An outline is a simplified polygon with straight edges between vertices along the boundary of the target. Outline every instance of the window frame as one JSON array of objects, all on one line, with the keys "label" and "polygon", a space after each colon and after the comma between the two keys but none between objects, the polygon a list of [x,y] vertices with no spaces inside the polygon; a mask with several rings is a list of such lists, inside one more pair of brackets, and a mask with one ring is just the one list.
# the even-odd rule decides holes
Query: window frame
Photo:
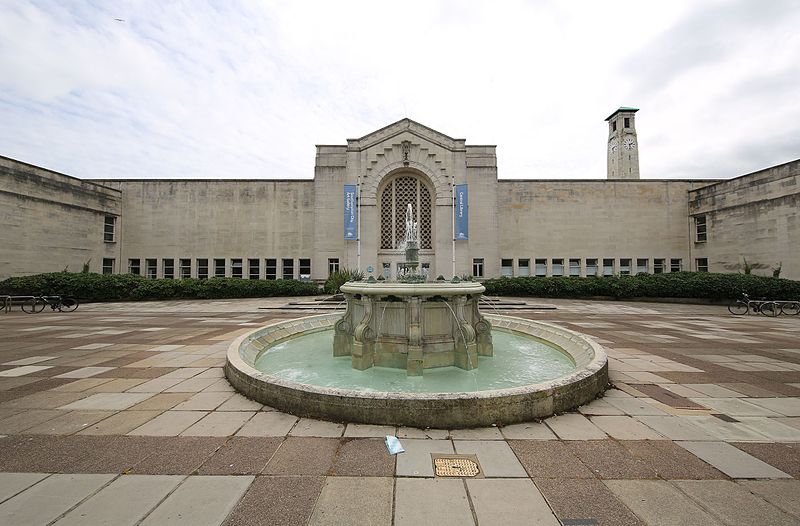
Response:
[{"label": "window frame", "polygon": [[517,260],[518,271],[517,275],[521,277],[530,277],[530,258],[521,258]]},{"label": "window frame", "polygon": [[[294,279],[294,258],[281,258],[281,279],[288,280]],[[287,274],[287,268],[290,272],[290,274]]]},{"label": "window frame", "polygon": [[485,262],[484,258],[473,258],[472,263],[472,273],[473,277],[478,278],[483,278],[485,271]]},{"label": "window frame", "polygon": [[[312,269],[312,262],[311,258],[298,258],[298,275],[299,279],[304,280],[311,279]],[[304,269],[308,271],[304,273]]]},{"label": "window frame", "polygon": [[260,279],[261,273],[260,258],[248,258],[247,260],[248,278],[252,280],[256,280]]},{"label": "window frame", "polygon": [[110,274],[114,274],[115,258],[102,258],[102,265],[101,270],[103,275]]},{"label": "window frame", "polygon": [[209,258],[197,258],[196,261],[197,275],[197,279],[202,280],[209,278]]},{"label": "window frame", "polygon": [[564,258],[551,258],[551,276],[556,277],[560,276],[564,276]]},{"label": "window frame", "polygon": [[148,279],[158,279],[158,258],[145,258],[145,277]]},{"label": "window frame", "polygon": [[[225,258],[213,258],[213,277],[218,278],[222,277],[222,278],[226,277],[227,267]],[[223,270],[220,274],[220,267]]]},{"label": "window frame", "polygon": [[707,219],[706,213],[700,215],[694,216],[695,228],[695,243],[706,243],[708,238]]},{"label": "window frame", "polygon": [[[128,273],[134,275],[141,275],[141,258],[128,258]],[[135,273],[134,271],[135,268]]]},{"label": "window frame", "polygon": [[[573,277],[580,277],[582,269],[581,266],[581,258],[568,258],[568,276]],[[577,265],[573,265],[573,263],[577,263]],[[574,271],[577,269],[577,272]]]},{"label": "window frame", "polygon": [[105,243],[116,243],[116,216],[110,215],[104,215],[103,234],[103,239]]},{"label": "window frame", "polygon": [[329,276],[336,272],[338,272],[340,268],[340,262],[339,258],[328,258],[328,274]]},{"label": "window frame", "polygon": [[175,269],[174,258],[162,258],[162,275],[164,279],[175,279]]},{"label": "window frame", "polygon": [[[546,258],[534,258],[534,277],[546,277],[548,273],[548,266]],[[540,272],[541,269],[544,272]]]},{"label": "window frame", "polygon": [[[682,258],[670,258],[670,273],[681,272],[683,271],[683,265]],[[677,265],[677,270],[675,270],[675,269]]]},{"label": "window frame", "polygon": [[709,272],[708,258],[706,256],[702,258],[695,258],[695,266],[696,272]]},{"label": "window frame", "polygon": [[265,258],[265,280],[278,280],[278,273],[277,258]]},{"label": "window frame", "polygon": [[231,272],[231,277],[241,279],[242,279],[244,274],[243,258],[231,258],[230,262]]},{"label": "window frame", "polygon": [[[599,267],[598,262],[598,258],[585,258],[585,276],[589,277],[590,276],[597,277]],[[591,274],[590,272],[590,268],[593,268],[594,270]],[[589,262],[594,262],[593,264]]]},{"label": "window frame", "polygon": [[501,277],[514,277],[514,262],[513,258],[501,258]]}]

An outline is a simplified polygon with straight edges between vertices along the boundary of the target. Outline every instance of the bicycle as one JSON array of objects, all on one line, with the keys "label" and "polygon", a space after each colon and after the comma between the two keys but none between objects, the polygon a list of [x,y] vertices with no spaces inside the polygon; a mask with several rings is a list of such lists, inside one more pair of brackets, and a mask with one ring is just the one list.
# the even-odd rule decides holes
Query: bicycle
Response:
[{"label": "bicycle", "polygon": [[781,314],[787,315],[800,315],[800,301],[778,301],[774,303],[779,304]]},{"label": "bicycle", "polygon": [[78,308],[79,303],[76,299],[69,297],[64,297],[55,295],[47,296],[44,295],[40,296],[36,296],[24,302],[21,307],[23,311],[30,314],[42,312],[48,304],[53,311],[66,312],[70,312],[74,311]]},{"label": "bicycle", "polygon": [[738,300],[732,305],[728,305],[728,311],[735,315],[746,315],[751,309],[755,314],[760,313],[766,316],[773,317],[778,316],[781,312],[781,307],[777,302],[765,300],[751,300],[747,294],[743,293],[742,295],[743,299]]}]

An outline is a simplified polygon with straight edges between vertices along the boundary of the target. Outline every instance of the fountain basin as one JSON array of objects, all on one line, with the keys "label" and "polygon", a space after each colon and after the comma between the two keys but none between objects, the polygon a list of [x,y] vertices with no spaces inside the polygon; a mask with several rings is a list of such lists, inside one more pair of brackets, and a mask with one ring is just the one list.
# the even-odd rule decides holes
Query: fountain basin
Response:
[{"label": "fountain basin", "polygon": [[[288,339],[332,329],[334,324],[341,318],[341,314],[326,314],[272,324],[241,335],[228,349],[225,374],[234,387],[248,397],[277,409],[301,416],[336,421],[420,427],[461,428],[524,422],[569,410],[593,399],[608,383],[607,357],[601,346],[577,333],[550,324],[506,316],[484,315],[494,327],[540,341],[545,341],[568,355],[575,365],[574,372],[548,380],[527,385],[501,389],[492,389],[469,392],[428,392],[420,393],[377,391],[329,387],[308,384],[260,371],[254,366],[262,353]],[[497,349],[495,356],[503,350]]]}]

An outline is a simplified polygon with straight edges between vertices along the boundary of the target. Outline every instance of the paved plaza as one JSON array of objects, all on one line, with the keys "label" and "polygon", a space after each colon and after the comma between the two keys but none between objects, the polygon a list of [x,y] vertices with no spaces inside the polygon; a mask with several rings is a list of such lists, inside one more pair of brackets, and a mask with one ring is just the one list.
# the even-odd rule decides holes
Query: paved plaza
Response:
[{"label": "paved plaza", "polygon": [[[539,422],[469,430],[419,429],[324,422],[285,414],[235,394],[221,372],[228,344],[239,335],[271,321],[317,313],[285,307],[287,298],[216,301],[83,304],[75,313],[0,314],[0,524],[19,525],[246,525],[279,524],[513,525],[517,524],[790,525],[800,521],[800,318],[734,317],[724,307],[668,304],[541,300],[555,310],[514,309],[507,314],[549,322],[590,335],[608,350],[613,387],[601,398],[574,411]],[[477,478],[435,478],[431,455],[473,454],[483,471]],[[395,458],[387,454],[383,436],[396,433],[406,451]]]}]

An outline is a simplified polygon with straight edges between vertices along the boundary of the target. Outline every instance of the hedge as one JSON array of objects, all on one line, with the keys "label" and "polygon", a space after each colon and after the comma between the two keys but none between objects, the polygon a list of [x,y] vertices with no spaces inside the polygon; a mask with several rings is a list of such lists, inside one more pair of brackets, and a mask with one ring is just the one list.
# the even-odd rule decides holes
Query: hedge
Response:
[{"label": "hedge", "polygon": [[141,276],[129,274],[110,274],[57,272],[10,278],[0,282],[0,294],[9,295],[61,295],[74,297],[84,301],[180,299],[197,299],[263,297],[316,295],[320,291],[314,282],[304,282],[293,280],[253,280],[237,278],[212,278],[204,280],[192,279],[147,279]]},{"label": "hedge", "polygon": [[483,283],[488,295],[525,297],[574,298],[608,297],[620,299],[627,298],[688,298],[718,300],[739,299],[744,291],[752,298],[768,298],[774,300],[800,300],[800,281],[743,274],[692,272],[671,273],[605,277],[521,277],[490,279]]}]

